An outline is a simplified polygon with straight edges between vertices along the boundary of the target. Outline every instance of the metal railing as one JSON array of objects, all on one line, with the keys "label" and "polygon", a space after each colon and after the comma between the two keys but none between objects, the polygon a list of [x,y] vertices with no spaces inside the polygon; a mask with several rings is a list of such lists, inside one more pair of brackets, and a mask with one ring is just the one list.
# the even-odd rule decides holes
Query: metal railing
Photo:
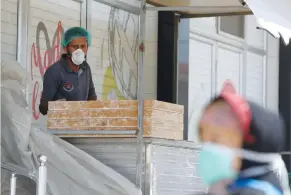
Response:
[{"label": "metal railing", "polygon": [[37,194],[35,195],[47,195],[47,157],[43,155],[39,155],[37,159],[39,164],[38,167],[37,174],[33,171],[29,171],[17,166],[10,164],[2,164],[1,162],[1,168],[10,172],[12,172],[10,179],[10,195],[16,195],[17,177],[18,176],[23,176],[31,179],[37,182]]}]

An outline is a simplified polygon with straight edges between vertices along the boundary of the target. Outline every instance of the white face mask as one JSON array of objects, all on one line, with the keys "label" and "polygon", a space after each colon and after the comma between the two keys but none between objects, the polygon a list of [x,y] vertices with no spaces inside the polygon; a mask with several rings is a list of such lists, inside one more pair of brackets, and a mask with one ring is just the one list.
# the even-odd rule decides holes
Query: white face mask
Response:
[{"label": "white face mask", "polygon": [[76,65],[81,65],[85,60],[85,53],[81,50],[83,49],[79,49],[75,50],[72,54],[72,58],[71,56],[72,62]]}]

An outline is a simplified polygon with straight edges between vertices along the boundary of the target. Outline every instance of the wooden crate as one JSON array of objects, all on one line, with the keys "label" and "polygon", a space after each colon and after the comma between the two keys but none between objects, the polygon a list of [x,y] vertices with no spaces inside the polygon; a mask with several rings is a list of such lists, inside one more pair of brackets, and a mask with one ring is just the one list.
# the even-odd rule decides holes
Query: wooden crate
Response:
[{"label": "wooden crate", "polygon": [[[53,130],[101,130],[99,131],[108,130],[137,130],[138,120],[138,104],[136,100],[106,100],[102,101],[99,100],[95,101],[61,101],[49,102],[49,110],[48,115],[47,128]],[[144,137],[151,137],[181,140],[183,139],[183,123],[184,107],[180,105],[172,104],[155,100],[144,100]],[[74,136],[89,137],[132,137],[129,135],[124,135],[120,134],[112,135],[102,135],[98,134],[90,135],[84,135],[80,134]],[[72,134],[63,134],[62,137],[72,137]]]}]

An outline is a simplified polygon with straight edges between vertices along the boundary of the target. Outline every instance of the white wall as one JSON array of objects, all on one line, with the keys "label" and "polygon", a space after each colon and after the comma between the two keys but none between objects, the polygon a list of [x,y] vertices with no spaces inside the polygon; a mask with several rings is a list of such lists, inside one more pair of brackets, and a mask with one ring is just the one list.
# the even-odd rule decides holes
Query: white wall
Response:
[{"label": "white wall", "polygon": [[201,111],[208,100],[220,91],[225,80],[231,80],[238,92],[249,99],[254,101],[272,110],[278,111],[278,72],[279,68],[278,61],[278,57],[279,45],[277,40],[268,35],[263,31],[256,29],[256,21],[254,16],[245,16],[245,39],[241,39],[219,31],[217,28],[218,24],[218,18],[208,18],[190,19],[189,62],[189,98],[188,102],[189,106],[188,113],[188,139],[192,141],[198,141],[197,134],[197,122],[200,117]]},{"label": "white wall", "polygon": [[[213,70],[214,58],[211,56],[215,55],[215,41],[195,35],[190,35],[189,48],[189,63],[188,98],[188,141],[197,141],[196,137],[197,127],[197,121],[200,116],[202,109],[207,102],[206,101],[210,99],[213,93]],[[187,112],[187,110],[184,111]]]},{"label": "white wall", "polygon": [[10,59],[14,60],[16,59],[17,49],[17,0],[1,0],[1,55],[2,59]]},{"label": "white wall", "polygon": [[270,35],[268,35],[267,46],[268,44],[267,51],[268,54],[267,59],[266,80],[266,95],[267,93],[266,100],[266,106],[270,109],[279,112],[279,107],[278,109],[279,101],[279,40],[275,38]]},{"label": "white wall", "polygon": [[[119,10],[115,10],[109,6],[101,4],[92,0],[87,0],[91,8],[88,12],[88,29],[92,35],[92,47],[89,48],[88,59],[91,68],[98,99],[131,99],[136,97],[137,75],[137,62],[138,16]],[[28,37],[21,37],[28,40],[27,50],[25,51],[28,58],[26,64],[22,66],[27,68],[31,75],[32,84],[28,89],[28,99],[29,107],[33,112],[34,123],[41,126],[46,125],[46,118],[41,115],[38,110],[39,100],[42,90],[42,77],[47,67],[57,60],[61,53],[60,40],[63,31],[73,26],[85,26],[85,22],[86,11],[84,6],[77,2],[72,0],[24,0],[29,4],[27,25],[28,27]],[[157,71],[157,25],[158,27],[157,13],[149,13],[147,17],[146,46],[145,54],[144,81],[144,97],[147,99],[156,99]],[[2,59],[16,59],[17,49],[17,0],[1,0],[2,7],[1,12],[1,22],[2,26],[1,33],[1,49]],[[113,51],[117,57],[117,62],[112,64],[112,58],[109,51]],[[110,21],[114,21],[110,31]],[[37,37],[37,29],[41,30]],[[110,33],[116,35],[110,38]],[[51,48],[56,48],[54,54]],[[115,42],[111,46],[110,41]]]}]

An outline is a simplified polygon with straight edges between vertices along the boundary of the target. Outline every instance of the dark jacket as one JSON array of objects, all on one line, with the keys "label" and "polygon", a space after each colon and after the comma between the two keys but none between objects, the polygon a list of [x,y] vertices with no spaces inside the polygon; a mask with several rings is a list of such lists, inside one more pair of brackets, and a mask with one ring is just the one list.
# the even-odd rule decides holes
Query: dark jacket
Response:
[{"label": "dark jacket", "polygon": [[[253,144],[245,144],[244,149],[258,152],[267,153],[277,153],[282,152],[284,148],[285,132],[285,128],[284,123],[281,117],[277,114],[268,110],[257,104],[249,101],[248,103],[250,107],[252,115],[252,119],[250,129],[256,140]],[[257,163],[247,160],[243,160],[242,173],[247,170],[253,168],[260,167],[263,169],[261,173],[255,174],[253,175],[255,176],[241,177],[237,180],[243,180],[247,179],[250,180],[266,182],[266,185],[272,186],[276,190],[280,191],[282,194],[282,188],[279,180],[273,171],[263,167],[269,164]],[[267,186],[265,186],[265,192],[257,188],[253,188],[249,187],[243,188],[234,193],[236,195],[267,195]]]},{"label": "dark jacket", "polygon": [[40,100],[39,111],[44,115],[46,115],[48,110],[48,101],[56,101],[62,99],[68,101],[79,101],[96,100],[97,98],[93,81],[90,65],[85,61],[79,66],[79,72],[74,72],[68,65],[68,60],[65,53],[61,59],[47,69],[44,75],[43,84],[43,89],[42,96]]}]

